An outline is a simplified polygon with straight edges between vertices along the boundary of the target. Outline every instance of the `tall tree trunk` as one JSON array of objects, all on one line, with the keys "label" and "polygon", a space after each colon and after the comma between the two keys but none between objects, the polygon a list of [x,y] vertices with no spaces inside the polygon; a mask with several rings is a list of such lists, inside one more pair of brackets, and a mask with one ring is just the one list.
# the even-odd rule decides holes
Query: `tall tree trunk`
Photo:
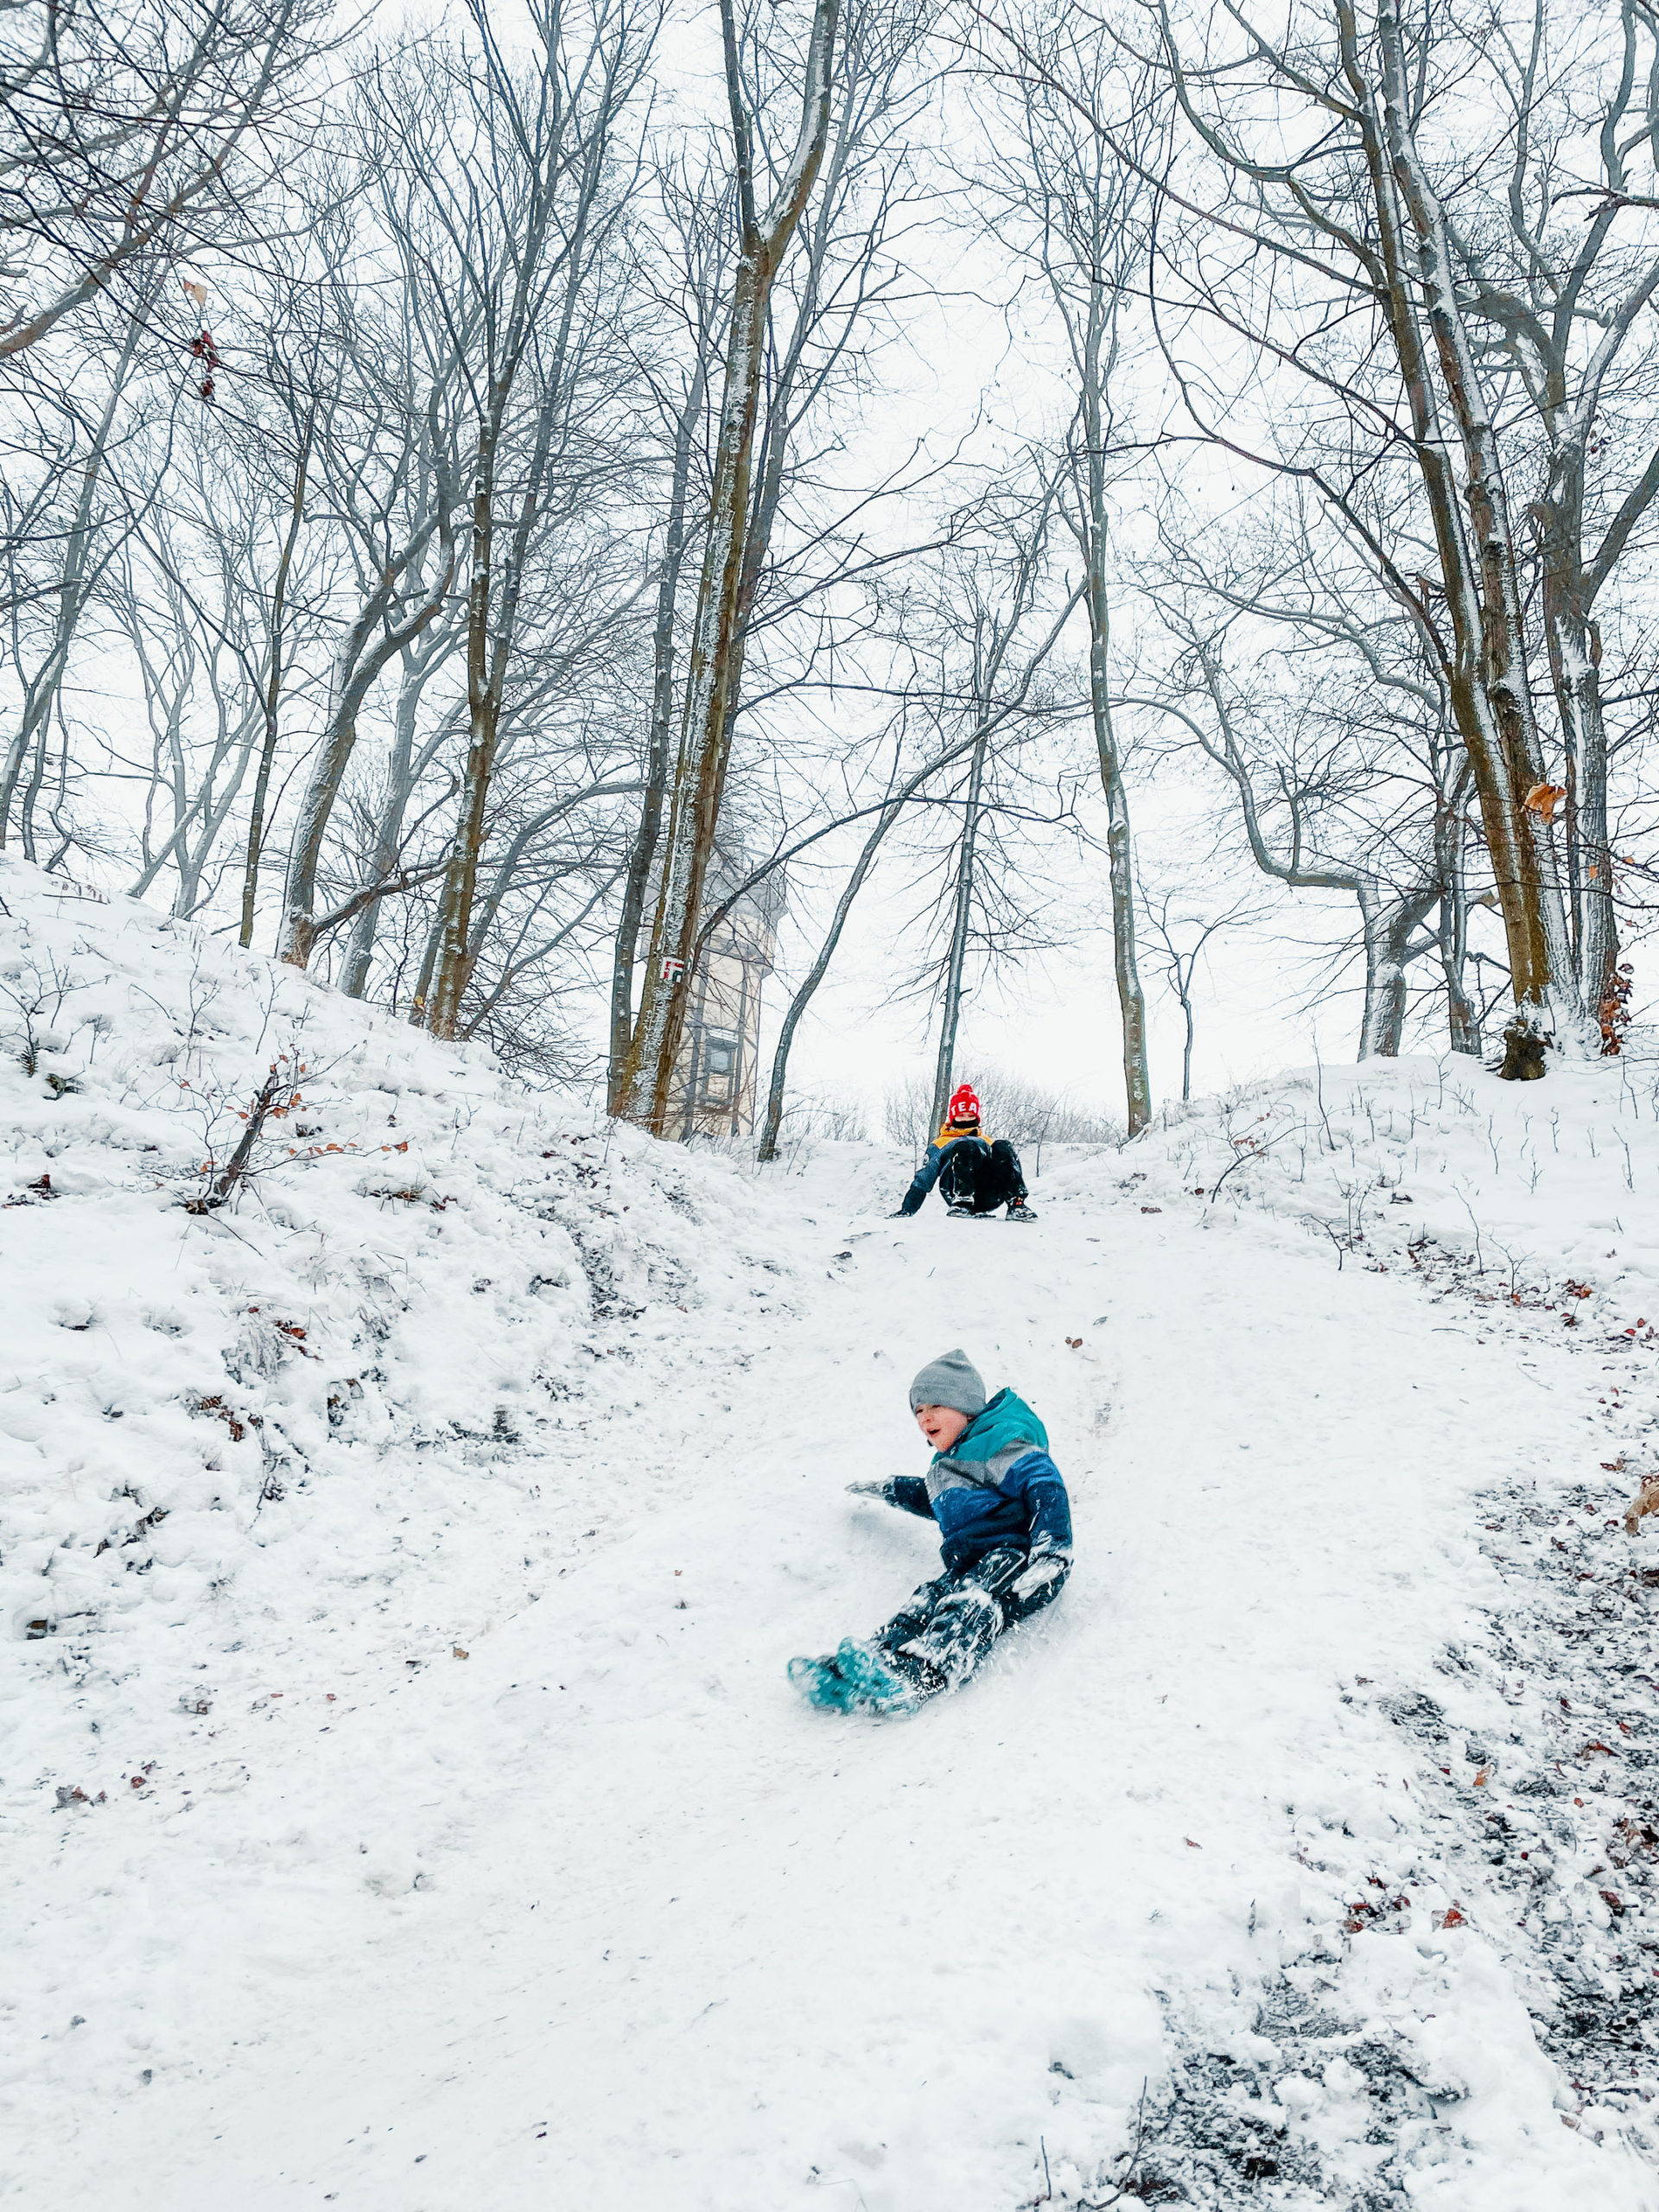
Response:
[{"label": "tall tree trunk", "polygon": [[259,892],[259,861],[265,848],[265,804],[270,798],[270,771],[276,759],[276,707],[283,696],[283,620],[288,611],[288,572],[294,563],[294,546],[299,543],[299,527],[305,518],[305,482],[316,424],[316,407],[311,407],[299,441],[299,458],[294,461],[294,499],[270,601],[270,665],[265,672],[265,729],[259,750],[259,773],[254,779],[254,802],[248,816],[248,853],[241,876],[241,931],[237,941],[245,950],[254,941],[254,899]]},{"label": "tall tree trunk", "polygon": [[426,1026],[429,995],[442,943],[444,925],[444,892],[447,888],[447,881],[442,887],[432,921],[429,927],[421,964],[407,1017],[410,1025],[419,1029]]},{"label": "tall tree trunk", "polygon": [[1358,1056],[1398,1058],[1402,1046],[1408,995],[1406,971],[1412,933],[1441,895],[1438,882],[1384,904],[1372,882],[1358,893],[1365,938],[1366,977],[1365,1004]]},{"label": "tall tree trunk", "polygon": [[309,457],[315,422],[315,405],[308,412],[298,449],[289,521],[274,582],[269,632],[268,671],[264,692],[263,739],[251,810],[244,874],[238,944],[245,949],[251,945],[258,875],[264,845],[266,804],[278,737],[278,713],[283,671],[283,653],[288,582],[303,514]]},{"label": "tall tree trunk", "polygon": [[1599,1004],[1617,965],[1618,941],[1608,830],[1608,749],[1599,682],[1601,642],[1598,627],[1586,612],[1580,551],[1584,488],[1582,436],[1575,432],[1561,439],[1551,455],[1550,481],[1535,512],[1540,524],[1542,613],[1551,676],[1561,727],[1568,796],[1564,832],[1567,849],[1573,950],[1584,1001],[1592,1010]]},{"label": "tall tree trunk", "polygon": [[982,728],[972,756],[964,821],[959,845],[951,932],[946,964],[930,1134],[943,1125],[951,1092],[964,963],[971,922],[976,849],[988,734]]},{"label": "tall tree trunk", "polygon": [[[336,655],[329,715],[298,817],[289,864],[281,959],[304,969],[315,944],[317,880],[326,830],[355,746],[359,713],[387,664],[416,640],[443,608],[455,570],[455,543],[448,482],[441,468],[435,477],[435,512],[417,527],[398,556],[383,569],[375,588],[364,601]],[[440,541],[437,576],[393,624],[387,626],[403,575],[417,566],[435,531]]]},{"label": "tall tree trunk", "polygon": [[470,743],[463,777],[460,816],[440,899],[435,976],[429,994],[421,993],[432,1033],[445,1039],[454,1035],[469,970],[471,912],[485,830],[485,817],[499,734],[499,696],[492,678],[491,593],[494,530],[495,471],[499,426],[506,396],[498,389],[480,428],[475,460],[472,529],[472,563],[467,606],[467,689]]},{"label": "tall tree trunk", "polygon": [[625,1104],[628,1049],[632,1024],[632,988],[637,950],[658,841],[668,779],[670,742],[673,726],[676,608],[684,554],[685,513],[694,438],[706,391],[706,371],[699,359],[677,423],[653,639],[653,684],[645,795],[625,876],[621,909],[613,944],[607,1111],[620,1115]]},{"label": "tall tree trunk", "polygon": [[[1529,690],[1515,544],[1499,452],[1474,346],[1461,313],[1444,213],[1414,141],[1410,73],[1396,0],[1379,0],[1376,24],[1382,69],[1382,114],[1359,67],[1351,8],[1341,0],[1344,52],[1360,104],[1387,279],[1387,308],[1413,417],[1419,465],[1429,501],[1454,641],[1448,684],[1459,730],[1470,753],[1508,944],[1520,1033],[1581,1047],[1586,1026],[1544,817],[1527,805],[1527,794],[1547,778]],[[1460,495],[1442,435],[1417,320],[1420,294],[1462,454],[1464,484]],[[1415,234],[1415,254],[1408,254],[1406,226]]]},{"label": "tall tree trunk", "polygon": [[1092,196],[1091,260],[1079,359],[1081,422],[1085,446],[1080,535],[1086,569],[1091,714],[1100,775],[1108,811],[1108,858],[1112,912],[1115,975],[1119,1001],[1128,1134],[1132,1138],[1147,1125],[1152,1115],[1146,1007],[1136,958],[1133,842],[1126,790],[1112,715],[1109,681],[1110,607],[1107,569],[1109,532],[1104,447],[1106,386],[1116,356],[1115,301],[1103,276],[1110,243],[1102,233],[1103,207],[1097,191]]},{"label": "tall tree trunk", "polygon": [[1452,1052],[1478,1057],[1482,1048],[1478,1009],[1465,985],[1465,974],[1468,951],[1468,906],[1465,853],[1466,830],[1465,788],[1461,781],[1439,809],[1435,829],[1436,864],[1440,887],[1437,944],[1446,984],[1449,1040]]},{"label": "tall tree trunk", "polygon": [[[580,194],[563,257],[563,296],[556,337],[535,365],[541,380],[532,449],[518,491],[518,507],[499,575],[494,571],[495,512],[510,403],[533,334],[532,302],[563,164],[551,165],[538,184],[537,202],[518,252],[508,333],[480,418],[476,448],[473,511],[473,566],[467,600],[467,680],[469,741],[460,812],[440,906],[441,932],[427,1017],[432,1033],[450,1039],[461,1032],[462,1003],[481,944],[473,938],[472,918],[507,683],[512,668],[527,569],[555,440],[569,406],[570,352],[577,308],[589,270],[588,237],[605,172],[606,130],[595,124],[584,148]],[[621,67],[623,43],[620,38],[607,66],[605,113],[608,121]]]},{"label": "tall tree trunk", "polygon": [[630,1043],[623,1091],[626,1115],[660,1135],[665,1125],[674,1064],[680,1043],[703,886],[719,817],[729,754],[736,666],[741,652],[738,614],[768,301],[779,266],[810,195],[827,140],[838,0],[817,0],[804,80],[802,119],[795,148],[763,221],[753,207],[751,133],[744,103],[733,0],[721,0],[722,34],[735,149],[741,225],[707,536],[659,893],[639,1015]]},{"label": "tall tree trunk", "polygon": [[[385,794],[379,811],[371,859],[371,883],[385,880],[397,869],[408,803],[434,747],[425,747],[419,764],[415,760],[414,741],[416,720],[426,685],[453,650],[454,631],[447,626],[443,634],[429,633],[417,648],[404,648]],[[361,999],[367,990],[382,903],[376,898],[366,902],[353,925],[340,986],[344,995]]]},{"label": "tall tree trunk", "polygon": [[1126,790],[1112,715],[1109,687],[1110,611],[1106,566],[1107,521],[1099,358],[1103,315],[1098,299],[1092,301],[1084,402],[1088,505],[1084,531],[1088,588],[1091,715],[1100,774],[1108,811],[1108,855],[1112,911],[1115,974],[1119,1001],[1128,1133],[1132,1137],[1147,1126],[1152,1115],[1145,999],[1136,961],[1133,842]]}]

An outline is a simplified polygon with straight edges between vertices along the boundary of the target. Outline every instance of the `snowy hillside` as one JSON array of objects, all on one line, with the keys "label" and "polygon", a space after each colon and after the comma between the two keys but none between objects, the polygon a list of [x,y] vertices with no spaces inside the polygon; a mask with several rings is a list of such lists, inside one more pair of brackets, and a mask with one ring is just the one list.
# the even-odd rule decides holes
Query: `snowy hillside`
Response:
[{"label": "snowy hillside", "polygon": [[[0,2173],[19,2202],[434,2212],[543,2203],[657,2212],[996,2212],[1122,2202],[1651,2212],[1659,2206],[1656,1539],[1624,1534],[1622,1510],[1659,1459],[1651,1382],[1659,1281],[1659,1071],[1639,1060],[1508,1089],[1465,1061],[1324,1071],[1179,1116],[1120,1154],[1060,1156],[1037,1185],[1034,1226],[890,1221],[904,1166],[877,1147],[825,1146],[772,1175],[539,1109],[488,1065],[131,903],[86,904],[16,863],[0,869],[0,1559],[9,1663],[0,1676],[6,1841]],[[921,1361],[957,1342],[1040,1408],[1074,1497],[1079,1563],[1065,1595],[961,1694],[901,1725],[832,1720],[793,1698],[784,1662],[872,1627],[932,1564],[928,1529],[843,1489],[922,1464],[904,1389]],[[275,1063],[276,1103],[222,1205],[214,1199]]]}]

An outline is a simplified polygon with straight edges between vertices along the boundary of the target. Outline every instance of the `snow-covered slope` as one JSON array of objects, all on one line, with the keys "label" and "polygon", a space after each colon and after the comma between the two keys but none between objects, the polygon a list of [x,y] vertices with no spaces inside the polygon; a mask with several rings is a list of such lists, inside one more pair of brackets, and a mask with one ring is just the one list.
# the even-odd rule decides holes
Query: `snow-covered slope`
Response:
[{"label": "snow-covered slope", "polygon": [[[1653,1661],[1643,1544],[1618,1524],[1654,1421],[1637,1208],[1655,1158],[1640,1071],[1578,1071],[1522,1098],[1453,1062],[1432,1115],[1432,1065],[1288,1084],[1045,1174],[1033,1227],[887,1221],[901,1169],[877,1147],[826,1146],[773,1177],[538,1111],[488,1067],[131,906],[83,906],[15,865],[0,874],[0,985],[20,1003],[0,1080],[3,1446],[5,2005],[0,2129],[19,2202],[446,2212],[520,2202],[684,2212],[997,2212],[1134,2199],[1217,2204],[1654,2209]],[[1040,1407],[1075,1497],[1079,1565],[1064,1599],[959,1696],[901,1726],[839,1723],[795,1702],[783,1662],[874,1624],[931,1566],[925,1526],[845,1495],[844,1482],[920,1464],[904,1386],[922,1359],[956,1342]],[[191,1213],[252,1094],[286,1051],[301,1096],[233,1206]],[[1295,1109],[1332,1138],[1281,1190],[1279,1141],[1212,1194],[1250,1115]],[[1521,1109],[1559,1116],[1560,1202],[1505,1135]],[[1481,1227],[1532,1265],[1459,1246],[1440,1193],[1463,1179]],[[1490,1114],[1498,1150],[1489,1180],[1458,1147]],[[1357,1234],[1335,1209],[1356,1174],[1375,1185]]]},{"label": "snow-covered slope", "polygon": [[1329,1251],[1376,1267],[1409,1267],[1441,1284],[1455,1281],[1484,1295],[1554,1303],[1576,1320],[1634,1329],[1659,1316],[1659,1037],[1638,1031],[1623,1058],[1560,1065],[1543,1084],[1501,1083],[1479,1062],[1451,1055],[1310,1069],[1238,1088],[1223,1098],[1170,1109],[1123,1159],[1147,1200],[1264,1212],[1326,1240]]}]

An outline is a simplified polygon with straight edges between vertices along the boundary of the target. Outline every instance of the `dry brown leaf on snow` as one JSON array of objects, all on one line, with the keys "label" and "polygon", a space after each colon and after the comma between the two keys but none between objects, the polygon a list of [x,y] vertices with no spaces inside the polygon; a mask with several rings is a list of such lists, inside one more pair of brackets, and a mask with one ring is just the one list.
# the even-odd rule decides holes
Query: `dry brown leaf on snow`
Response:
[{"label": "dry brown leaf on snow", "polygon": [[1644,1479],[1640,1489],[1625,1510],[1624,1517],[1625,1531],[1634,1536],[1640,1532],[1640,1523],[1646,1516],[1659,1510],[1659,1477],[1649,1477]]},{"label": "dry brown leaf on snow", "polygon": [[1541,782],[1529,790],[1523,802],[1524,807],[1547,823],[1553,821],[1555,807],[1567,795],[1565,787]]}]

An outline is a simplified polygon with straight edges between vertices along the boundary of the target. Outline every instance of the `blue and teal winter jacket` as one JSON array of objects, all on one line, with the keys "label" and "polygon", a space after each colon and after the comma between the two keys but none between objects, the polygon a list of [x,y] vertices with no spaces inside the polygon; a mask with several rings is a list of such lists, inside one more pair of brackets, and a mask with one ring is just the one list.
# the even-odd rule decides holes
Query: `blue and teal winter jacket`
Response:
[{"label": "blue and teal winter jacket", "polygon": [[884,1484],[884,1497],[895,1506],[936,1520],[941,1529],[944,1564],[952,1573],[965,1571],[992,1548],[1011,1545],[1036,1555],[1052,1553],[1070,1560],[1072,1535],[1068,1495],[1060,1473],[1047,1452],[1047,1434],[1040,1420],[1016,1394],[1006,1389],[999,1391],[963,1433],[950,1453],[936,1453],[925,1478],[899,1477]]}]

